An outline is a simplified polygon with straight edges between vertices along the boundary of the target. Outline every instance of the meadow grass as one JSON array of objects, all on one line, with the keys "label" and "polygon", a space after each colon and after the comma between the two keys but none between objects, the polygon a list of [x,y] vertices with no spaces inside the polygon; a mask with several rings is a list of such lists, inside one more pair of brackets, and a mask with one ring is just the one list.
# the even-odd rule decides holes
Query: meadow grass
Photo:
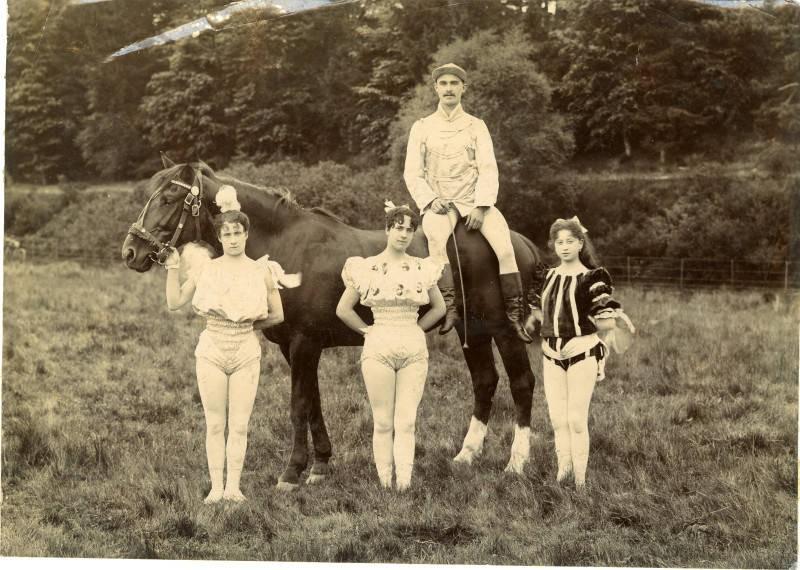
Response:
[{"label": "meadow grass", "polygon": [[483,456],[470,468],[452,464],[467,428],[472,406],[471,383],[455,336],[429,335],[431,368],[418,419],[417,459],[412,490],[402,495],[379,488],[371,457],[371,416],[357,363],[360,347],[325,350],[320,367],[322,402],[334,449],[331,478],[321,486],[303,486],[289,495],[274,488],[291,448],[288,368],[275,345],[264,342],[261,382],[251,423],[243,486],[248,503],[206,506],[201,502],[209,487],[204,454],[204,422],[194,376],[194,345],[204,322],[186,310],[171,314],[165,308],[163,271],[137,275],[121,267],[95,268],[64,262],[45,265],[6,265],[4,298],[2,484],[2,556],[20,556],[561,565],[734,567],[788,567],[797,559],[797,317],[756,292],[683,292],[619,288],[618,295],[639,329],[637,341],[627,354],[609,358],[606,380],[598,384],[591,408],[589,486],[585,494],[555,483],[555,457],[542,387],[539,350],[529,349],[537,381],[533,405],[531,461],[522,477],[503,473],[513,435],[513,405],[503,371]]}]

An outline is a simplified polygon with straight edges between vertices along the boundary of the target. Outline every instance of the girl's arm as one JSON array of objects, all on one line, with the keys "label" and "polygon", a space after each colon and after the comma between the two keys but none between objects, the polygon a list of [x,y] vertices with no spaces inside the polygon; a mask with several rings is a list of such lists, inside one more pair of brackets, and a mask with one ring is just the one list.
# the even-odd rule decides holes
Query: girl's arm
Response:
[{"label": "girl's arm", "polygon": [[166,299],[169,310],[174,311],[179,309],[185,305],[193,297],[196,287],[196,279],[191,275],[181,287],[179,280],[180,254],[174,248],[170,253],[165,263],[167,271],[166,290]]},{"label": "girl's arm", "polygon": [[351,329],[363,335],[366,334],[369,327],[358,315],[353,309],[360,300],[360,296],[356,290],[349,286],[347,286],[338,303],[336,310],[337,317],[345,323]]},{"label": "girl's arm", "polygon": [[284,313],[282,303],[279,292],[275,285],[271,275],[269,271],[265,271],[265,283],[268,293],[268,318],[255,321],[253,325],[255,330],[262,330],[279,324],[284,321]]},{"label": "girl's arm", "polygon": [[445,315],[446,309],[445,303],[441,293],[437,285],[434,284],[428,291],[431,307],[427,313],[418,320],[418,325],[426,332],[436,324]]}]

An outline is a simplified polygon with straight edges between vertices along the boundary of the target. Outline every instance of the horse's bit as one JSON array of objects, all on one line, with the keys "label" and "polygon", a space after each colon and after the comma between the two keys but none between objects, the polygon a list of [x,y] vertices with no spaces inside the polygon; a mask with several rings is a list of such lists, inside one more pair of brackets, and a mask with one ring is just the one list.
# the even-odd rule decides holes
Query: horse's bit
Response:
[{"label": "horse's bit", "polygon": [[183,201],[182,213],[178,224],[169,242],[165,243],[157,239],[142,223],[151,202],[163,189],[159,189],[151,196],[137,220],[129,229],[128,234],[133,235],[149,243],[155,249],[147,255],[154,262],[164,266],[170,250],[174,248],[182,232],[190,212],[195,221],[196,235],[199,240],[200,232],[200,218],[199,218],[203,195],[202,182],[202,176],[195,171],[195,180],[198,184],[189,185],[179,180],[170,180],[171,184],[187,189],[188,192]]}]

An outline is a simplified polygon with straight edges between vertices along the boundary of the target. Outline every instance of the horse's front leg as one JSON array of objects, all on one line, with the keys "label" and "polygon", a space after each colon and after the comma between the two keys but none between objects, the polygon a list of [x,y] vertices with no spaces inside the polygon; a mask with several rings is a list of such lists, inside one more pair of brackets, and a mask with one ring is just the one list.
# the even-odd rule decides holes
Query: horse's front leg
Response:
[{"label": "horse's front leg", "polygon": [[289,361],[291,369],[291,409],[290,413],[293,430],[293,447],[289,462],[279,479],[277,487],[283,490],[294,490],[299,484],[300,474],[305,470],[308,462],[308,451],[307,438],[313,399],[314,389],[318,390],[317,381],[317,370],[322,349],[319,341],[303,334],[298,334],[291,339],[289,346]]},{"label": "horse's front leg", "polygon": [[[496,389],[499,377],[494,362],[490,336],[469,336],[469,348],[463,348],[465,359],[471,375],[474,397],[473,414],[461,450],[454,459],[455,462],[469,464],[480,455],[482,451],[492,404],[492,400]],[[457,326],[459,336],[463,337],[463,326]]]},{"label": "horse's front leg", "polygon": [[522,474],[525,466],[530,456],[530,439],[531,433],[530,426],[533,392],[535,384],[535,377],[531,369],[526,347],[515,335],[505,332],[494,337],[509,379],[511,393],[513,398],[516,412],[514,438],[511,449],[510,459],[505,470],[512,473]]}]

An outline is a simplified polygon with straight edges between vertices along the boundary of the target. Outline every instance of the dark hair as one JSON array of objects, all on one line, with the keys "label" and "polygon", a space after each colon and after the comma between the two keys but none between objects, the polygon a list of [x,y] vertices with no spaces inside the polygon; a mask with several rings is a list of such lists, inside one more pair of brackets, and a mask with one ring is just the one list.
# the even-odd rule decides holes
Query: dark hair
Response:
[{"label": "dark hair", "polygon": [[579,255],[580,260],[588,269],[594,269],[600,266],[600,264],[593,246],[580,222],[575,219],[567,219],[559,218],[550,226],[548,245],[549,249],[554,249],[554,243],[560,230],[567,230],[577,239],[584,243]]},{"label": "dark hair", "polygon": [[385,213],[385,226],[387,231],[396,225],[394,224],[403,224],[405,215],[409,217],[411,226],[414,231],[418,228],[420,220],[419,215],[406,205],[392,208]]},{"label": "dark hair", "polygon": [[249,217],[244,213],[238,210],[229,210],[213,217],[213,225],[216,236],[219,237],[222,226],[226,223],[237,223],[241,224],[245,231],[249,233],[250,223]]}]

